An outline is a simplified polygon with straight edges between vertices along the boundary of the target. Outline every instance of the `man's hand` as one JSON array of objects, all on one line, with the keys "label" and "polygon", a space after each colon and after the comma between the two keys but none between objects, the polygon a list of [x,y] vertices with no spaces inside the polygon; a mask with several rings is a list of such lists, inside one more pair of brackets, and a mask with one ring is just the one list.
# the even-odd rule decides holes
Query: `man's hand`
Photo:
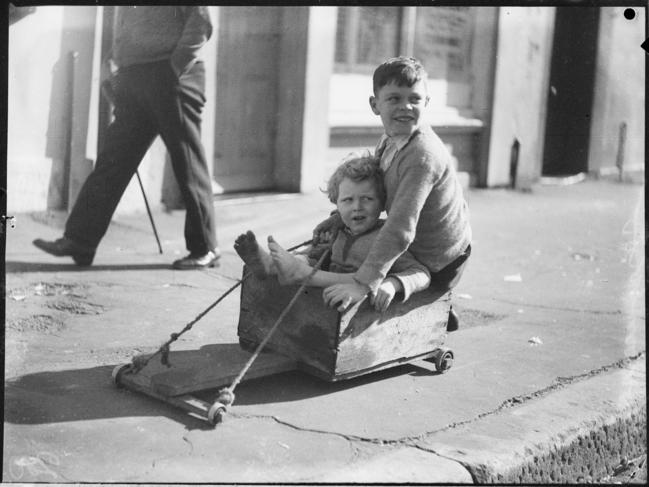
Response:
[{"label": "man's hand", "polygon": [[372,297],[371,302],[377,311],[381,312],[385,312],[397,293],[403,291],[402,283],[397,279],[393,277],[387,277],[380,285],[375,295]]},{"label": "man's hand", "polygon": [[337,307],[338,312],[342,312],[350,306],[362,300],[369,292],[369,287],[357,282],[350,284],[335,284],[324,289],[323,294],[323,298],[326,305],[330,307]]},{"label": "man's hand", "polygon": [[332,243],[338,233],[344,226],[340,214],[336,211],[328,218],[317,225],[313,232],[313,245]]}]

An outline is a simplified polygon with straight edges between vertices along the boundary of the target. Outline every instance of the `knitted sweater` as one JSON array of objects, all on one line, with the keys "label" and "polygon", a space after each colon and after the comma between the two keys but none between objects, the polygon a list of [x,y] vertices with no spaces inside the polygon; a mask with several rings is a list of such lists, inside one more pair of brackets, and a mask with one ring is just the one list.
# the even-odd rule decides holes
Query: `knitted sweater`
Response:
[{"label": "knitted sweater", "polygon": [[212,25],[208,8],[196,6],[118,6],[116,12],[112,58],[118,67],[123,67],[165,60],[169,60],[176,74],[180,75],[190,69],[197,59],[199,49],[205,44],[212,34]]},{"label": "knitted sweater", "polygon": [[[346,228],[339,232],[331,247],[331,262],[329,268],[330,272],[351,273],[356,271],[364,261],[385,220],[379,220],[375,228],[360,235],[352,235]],[[430,283],[430,275],[426,267],[415,259],[409,252],[405,252],[395,261],[388,275],[397,278],[401,283],[404,290],[402,300],[406,301],[412,293],[426,289]]]},{"label": "knitted sweater", "polygon": [[469,212],[449,152],[440,139],[428,125],[421,127],[395,156],[384,176],[387,194],[386,209],[388,216],[364,262],[355,274],[355,278],[375,291],[398,257],[407,250],[432,273],[439,271],[462,254],[471,241],[472,234],[469,222]]}]

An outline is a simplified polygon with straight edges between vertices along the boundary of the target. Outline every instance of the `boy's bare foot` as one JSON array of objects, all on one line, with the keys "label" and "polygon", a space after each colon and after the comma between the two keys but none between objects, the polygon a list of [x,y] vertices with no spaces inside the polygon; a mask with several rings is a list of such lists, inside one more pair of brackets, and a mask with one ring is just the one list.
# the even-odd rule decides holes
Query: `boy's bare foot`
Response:
[{"label": "boy's bare foot", "polygon": [[278,280],[282,285],[298,283],[305,279],[310,275],[312,268],[305,262],[300,260],[280,246],[270,235],[268,238],[268,246],[270,251],[270,255],[272,259],[277,272]]},{"label": "boy's bare foot", "polygon": [[235,241],[234,247],[237,253],[258,278],[265,279],[268,275],[276,274],[273,260],[269,254],[257,244],[256,238],[253,232],[249,230],[244,234],[239,235]]}]

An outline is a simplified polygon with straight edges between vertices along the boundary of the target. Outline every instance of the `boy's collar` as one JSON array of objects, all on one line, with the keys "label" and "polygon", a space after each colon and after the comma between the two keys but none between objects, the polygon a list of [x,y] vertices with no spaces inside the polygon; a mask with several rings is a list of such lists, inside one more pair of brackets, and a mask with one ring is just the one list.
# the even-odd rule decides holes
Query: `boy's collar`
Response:
[{"label": "boy's collar", "polygon": [[390,136],[385,133],[382,136],[379,142],[379,146],[384,141],[394,143],[399,151],[403,149],[414,135],[418,133],[420,129],[416,129],[413,133],[408,135],[404,135]]}]

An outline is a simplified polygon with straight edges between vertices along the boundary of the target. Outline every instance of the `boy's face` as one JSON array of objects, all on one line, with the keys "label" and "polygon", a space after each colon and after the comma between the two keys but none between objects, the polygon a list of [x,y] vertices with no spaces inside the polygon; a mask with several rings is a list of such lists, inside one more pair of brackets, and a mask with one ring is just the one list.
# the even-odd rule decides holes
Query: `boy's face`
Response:
[{"label": "boy's face", "polygon": [[429,100],[425,82],[421,79],[409,87],[405,85],[400,86],[392,82],[380,88],[376,96],[371,96],[369,102],[374,115],[379,115],[387,135],[391,136],[410,135],[419,127],[421,115]]},{"label": "boy's face", "polygon": [[350,230],[352,234],[357,235],[365,232],[374,227],[383,209],[381,202],[374,183],[370,180],[365,180],[357,182],[345,177],[339,184],[339,193],[336,205],[343,222]]}]

